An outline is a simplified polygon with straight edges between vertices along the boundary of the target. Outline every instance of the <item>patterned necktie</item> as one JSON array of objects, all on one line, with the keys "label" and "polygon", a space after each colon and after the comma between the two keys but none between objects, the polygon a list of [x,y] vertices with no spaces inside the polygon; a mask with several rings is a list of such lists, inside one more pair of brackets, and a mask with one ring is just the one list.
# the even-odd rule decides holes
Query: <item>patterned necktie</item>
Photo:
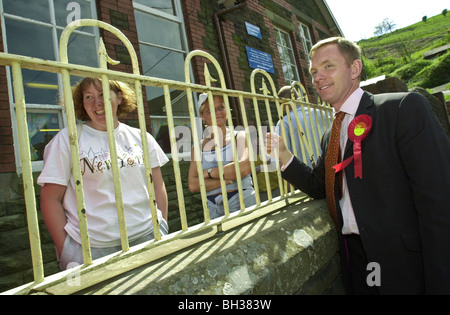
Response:
[{"label": "patterned necktie", "polygon": [[[340,133],[342,121],[345,115],[345,112],[338,112],[335,117],[333,124],[325,160],[325,174],[326,196],[330,214],[337,228],[338,227],[337,218],[337,214],[334,189],[336,172],[333,166],[337,165],[341,159],[340,144]],[[338,177],[339,182],[340,196],[342,196],[342,171]]]}]

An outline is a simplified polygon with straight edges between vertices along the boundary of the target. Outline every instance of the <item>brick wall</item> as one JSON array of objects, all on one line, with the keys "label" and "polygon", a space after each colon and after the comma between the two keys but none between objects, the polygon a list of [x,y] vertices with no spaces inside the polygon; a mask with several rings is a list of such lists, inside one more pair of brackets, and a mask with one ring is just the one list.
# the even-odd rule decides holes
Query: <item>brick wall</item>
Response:
[{"label": "brick wall", "polygon": [[[6,67],[0,67],[0,153],[0,173],[16,172],[16,168],[14,150],[12,134],[11,114],[8,91],[8,87],[6,75]],[[0,51],[4,52],[2,29],[0,27]]]},{"label": "brick wall", "polygon": [[[98,19],[112,25],[117,28],[128,38],[137,54],[139,63],[140,73],[143,73],[140,55],[140,51],[135,18],[132,0],[97,0],[97,9]],[[133,73],[133,70],[130,56],[125,46],[118,38],[108,31],[100,30],[100,35],[103,39],[108,53],[111,58],[115,60],[120,61],[120,65],[109,65],[109,69],[129,73]],[[136,126],[138,118],[137,111],[126,116],[123,121]],[[150,130],[149,107],[152,104],[148,104],[148,106],[144,106],[145,111],[145,115],[147,118],[147,130]],[[144,100],[147,100],[144,87],[143,92]]]},{"label": "brick wall", "polygon": [[[186,0],[188,1],[182,1],[182,6],[184,15],[186,31],[187,35],[189,48],[191,51],[196,50],[201,50],[206,51],[204,44],[202,39],[206,37],[206,33],[204,25],[201,21],[205,21],[206,17],[201,11],[201,5],[200,1]],[[200,84],[205,84],[203,76],[205,59],[201,58],[196,58],[192,61],[191,66],[193,70],[196,82]]]},{"label": "brick wall", "polygon": [[[301,2],[289,0],[268,1],[264,0],[248,0],[245,8],[228,13],[220,15],[220,25],[223,31],[224,44],[230,68],[230,75],[233,81],[231,88],[247,91],[251,91],[249,78],[253,70],[249,67],[245,45],[268,53],[272,56],[275,72],[272,76],[277,90],[285,85],[279,53],[277,48],[274,27],[281,27],[285,25],[290,25],[289,33],[294,47],[296,61],[300,76],[301,82],[306,88],[312,102],[316,102],[316,97],[308,70],[309,66],[306,52],[301,41],[297,15],[293,11],[300,12],[311,17],[312,21],[310,28],[311,36],[315,43],[326,35],[330,36],[334,35],[324,25],[324,20],[315,2],[310,0]],[[219,44],[213,19],[214,13],[222,9],[216,1],[198,0],[185,0],[183,4],[185,23],[190,46],[190,50],[200,49],[208,52],[217,59],[223,68],[223,58],[219,49]],[[197,57],[192,64],[194,70],[196,82],[200,84],[204,83],[203,74],[204,61]],[[256,38],[246,33],[245,22],[256,25],[261,28],[262,39]],[[249,121],[254,121],[253,110],[248,107]],[[214,76],[214,69],[211,74]]]}]

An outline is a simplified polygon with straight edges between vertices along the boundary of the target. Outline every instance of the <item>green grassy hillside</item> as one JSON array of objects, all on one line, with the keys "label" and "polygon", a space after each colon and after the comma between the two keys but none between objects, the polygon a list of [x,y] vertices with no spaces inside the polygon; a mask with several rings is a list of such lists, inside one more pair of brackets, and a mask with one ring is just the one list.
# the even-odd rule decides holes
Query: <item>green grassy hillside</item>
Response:
[{"label": "green grassy hillside", "polygon": [[430,88],[450,82],[450,52],[434,60],[423,60],[423,53],[435,48],[445,45],[450,44],[450,12],[446,16],[440,14],[434,17],[428,18],[426,22],[421,21],[405,28],[399,29],[387,34],[360,41],[358,44],[363,48],[363,56],[367,77],[368,79],[382,75],[391,76],[396,76],[406,82],[410,88],[418,86],[425,88]]}]

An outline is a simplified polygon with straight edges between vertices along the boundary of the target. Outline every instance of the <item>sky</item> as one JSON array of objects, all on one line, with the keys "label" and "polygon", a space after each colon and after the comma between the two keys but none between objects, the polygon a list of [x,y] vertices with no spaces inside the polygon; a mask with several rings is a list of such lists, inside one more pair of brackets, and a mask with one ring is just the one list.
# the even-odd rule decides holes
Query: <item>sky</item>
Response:
[{"label": "sky", "polygon": [[[375,27],[381,23],[386,17],[397,25],[396,29],[400,29],[421,21],[423,16],[431,17],[442,13],[444,9],[450,10],[450,0],[375,0],[326,0],[341,30],[346,38],[353,41],[357,41],[370,38],[374,36]],[[450,19],[450,13],[446,16]]]}]

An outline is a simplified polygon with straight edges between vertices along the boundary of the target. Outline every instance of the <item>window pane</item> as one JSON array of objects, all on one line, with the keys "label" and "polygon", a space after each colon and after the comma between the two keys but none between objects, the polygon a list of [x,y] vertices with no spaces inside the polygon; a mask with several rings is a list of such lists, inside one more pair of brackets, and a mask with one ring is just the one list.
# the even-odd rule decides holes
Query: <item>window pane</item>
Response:
[{"label": "window pane", "polygon": [[[51,60],[55,60],[51,29],[40,25],[31,24],[9,19],[6,19],[7,40],[9,53],[17,54]],[[52,73],[23,69],[23,75],[25,94],[25,99],[28,104],[57,104],[58,85],[57,84],[57,75]]]},{"label": "window pane", "polygon": [[281,44],[281,33],[277,30],[275,30],[276,36],[276,40],[277,44]]},{"label": "window pane", "polygon": [[6,19],[6,28],[8,48],[8,53],[19,54],[44,59],[55,60],[52,32],[51,28],[39,25],[17,21],[18,20]]},{"label": "window pane", "polygon": [[[98,49],[95,37],[75,32],[74,31],[69,39],[68,46],[68,55],[69,63],[78,64],[88,66],[97,67],[99,66],[98,57]],[[61,32],[58,32],[58,39],[61,35]]]},{"label": "window pane", "polygon": [[23,17],[50,23],[50,13],[49,9],[48,0],[32,0],[34,1],[26,0],[3,0],[4,13],[7,13]]},{"label": "window pane", "polygon": [[[176,52],[148,46],[141,44],[140,49],[144,71],[144,75],[148,76],[180,81],[184,81],[184,54]],[[150,110],[150,115],[165,116],[166,114],[164,106],[163,88],[147,87],[147,97],[149,98]],[[189,112],[187,107],[183,101],[178,101],[172,105],[173,109],[173,114],[176,116],[188,116]],[[177,90],[178,93],[172,94],[172,100],[175,100],[179,93]]]},{"label": "window pane", "polygon": [[[167,116],[165,105],[165,101],[163,92],[163,88],[153,87],[146,87],[146,91],[148,99],[148,107],[149,105],[150,116]],[[172,112],[174,116],[189,116],[189,112],[187,98],[185,91],[173,90],[169,93],[171,94],[172,108]]]},{"label": "window pane", "polygon": [[290,39],[288,34],[280,30],[276,29],[277,37],[277,44],[282,66],[284,76],[286,83],[291,83],[294,81],[299,81],[299,78],[294,55]]},{"label": "window pane", "polygon": [[59,132],[60,128],[59,123],[58,114],[54,113],[27,113],[28,130],[30,139],[30,145],[31,157],[32,161],[42,160],[43,156],[44,148],[53,137]]},{"label": "window pane", "polygon": [[284,34],[280,32],[280,39],[279,44],[285,46],[287,46],[286,39],[286,38],[285,34]]},{"label": "window pane", "polygon": [[182,49],[182,43],[179,24],[149,14],[145,14],[139,11],[135,11],[136,21],[138,32],[138,36],[140,41],[144,42],[163,46],[176,49]]},{"label": "window pane", "polygon": [[58,104],[58,91],[57,74],[40,71],[29,70],[27,69],[22,69],[24,83],[25,99],[27,104],[52,104],[54,105]]},{"label": "window pane", "polygon": [[141,45],[140,48],[144,72],[143,74],[148,76],[181,81],[184,81],[184,54],[168,50],[144,45]]},{"label": "window pane", "polygon": [[69,3],[74,3],[80,6],[80,19],[92,19],[91,5],[90,1],[82,0],[75,1],[71,0],[55,0],[54,3],[56,18],[56,24],[63,27],[67,26],[67,18],[74,10],[73,8],[67,9]]},{"label": "window pane", "polygon": [[282,59],[284,63],[288,63],[288,64],[292,63],[290,51],[286,48],[284,48],[283,52]]},{"label": "window pane", "polygon": [[[310,34],[309,30],[307,26],[301,23],[300,24],[300,32],[305,51],[308,53],[312,48],[312,43]],[[307,53],[307,57],[309,60],[309,56]]]},{"label": "window pane", "polygon": [[173,1],[169,0],[135,0],[132,2],[141,4],[151,8],[154,9],[161,11],[168,14],[175,15],[176,15],[175,9],[174,6]]}]

